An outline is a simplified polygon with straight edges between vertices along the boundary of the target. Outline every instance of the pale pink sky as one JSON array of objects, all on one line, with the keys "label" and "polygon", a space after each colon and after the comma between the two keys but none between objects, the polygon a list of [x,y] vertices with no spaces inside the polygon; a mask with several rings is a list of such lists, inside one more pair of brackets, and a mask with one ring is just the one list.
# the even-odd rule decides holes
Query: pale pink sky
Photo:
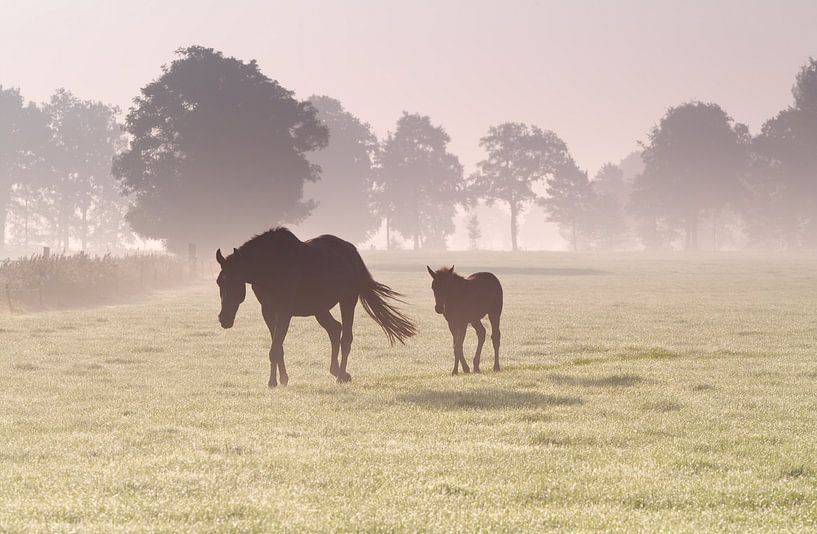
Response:
[{"label": "pale pink sky", "polygon": [[764,120],[791,102],[790,89],[797,69],[810,55],[817,56],[817,0],[759,1],[749,0],[687,1],[473,1],[225,1],[0,0],[0,84],[20,87],[26,97],[40,102],[61,85],[86,98],[100,99],[127,108],[141,86],[158,76],[160,65],[172,59],[174,48],[195,43],[213,47],[242,59],[257,59],[264,72],[304,98],[315,92],[335,96],[382,135],[391,128],[402,110],[426,113],[450,132],[453,149],[469,168],[481,156],[477,143],[490,125],[509,120],[529,122],[555,131],[564,138],[580,164],[593,172],[607,160],[617,161],[631,151],[668,106],[690,99],[713,100],[756,132]]}]

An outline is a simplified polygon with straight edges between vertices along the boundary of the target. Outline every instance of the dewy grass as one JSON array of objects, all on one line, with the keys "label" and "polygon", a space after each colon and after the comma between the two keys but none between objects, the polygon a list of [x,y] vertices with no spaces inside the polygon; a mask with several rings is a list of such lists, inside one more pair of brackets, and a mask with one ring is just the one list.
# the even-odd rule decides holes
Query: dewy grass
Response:
[{"label": "dewy grass", "polygon": [[[391,349],[378,326],[359,311],[349,366],[355,382],[340,387],[329,377],[329,340],[314,319],[295,319],[285,345],[291,385],[272,391],[267,388],[269,334],[251,297],[241,308],[234,330],[219,329],[216,284],[161,295],[139,305],[0,317],[0,531],[495,531],[804,531],[817,529],[817,443],[815,310],[817,258],[708,257],[705,265],[685,256],[524,254],[467,254],[432,258],[373,255],[367,258],[378,279],[405,293],[421,332],[406,345]],[[445,320],[435,314],[425,265],[444,262],[496,270],[506,289],[501,372],[451,377],[452,350]],[[472,331],[466,341],[466,358],[476,345]]]}]

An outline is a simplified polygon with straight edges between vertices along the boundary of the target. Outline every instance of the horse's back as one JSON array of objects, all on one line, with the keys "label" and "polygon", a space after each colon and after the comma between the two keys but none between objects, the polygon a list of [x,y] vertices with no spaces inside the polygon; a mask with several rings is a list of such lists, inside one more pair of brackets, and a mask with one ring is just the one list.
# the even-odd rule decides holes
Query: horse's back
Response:
[{"label": "horse's back", "polygon": [[478,272],[469,275],[466,279],[472,287],[474,292],[480,297],[487,309],[487,313],[500,313],[503,305],[503,290],[500,281],[493,273],[487,272]]}]

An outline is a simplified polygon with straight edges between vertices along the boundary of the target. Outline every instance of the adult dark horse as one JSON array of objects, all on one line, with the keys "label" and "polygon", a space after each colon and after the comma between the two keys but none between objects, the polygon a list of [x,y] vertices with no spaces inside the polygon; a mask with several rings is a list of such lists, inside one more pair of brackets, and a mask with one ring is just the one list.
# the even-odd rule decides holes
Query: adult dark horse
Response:
[{"label": "adult dark horse", "polygon": [[[373,279],[354,245],[332,235],[325,235],[303,242],[285,228],[276,228],[250,239],[225,259],[219,248],[215,256],[222,269],[216,281],[220,289],[221,305],[219,320],[223,328],[232,328],[238,308],[246,296],[246,283],[250,284],[261,305],[264,319],[271,333],[272,341],[269,357],[271,365],[269,387],[289,382],[284,361],[283,342],[293,316],[315,316],[318,322],[328,333],[331,344],[330,372],[340,383],[350,381],[351,377],[346,368],[353,337],[352,330],[355,306],[359,298],[367,312],[383,329],[392,345],[415,334],[417,328],[389,301],[398,300],[399,294]],[[340,305],[341,323],[335,320],[330,311],[336,304]],[[338,364],[339,349],[343,357]]]},{"label": "adult dark horse", "polygon": [[496,276],[487,272],[477,272],[465,278],[454,272],[453,266],[435,271],[426,266],[433,280],[432,287],[435,299],[435,311],[445,317],[453,337],[454,355],[454,365],[452,374],[457,375],[460,362],[465,373],[471,372],[463,356],[463,344],[469,323],[476,330],[478,342],[473,362],[474,372],[479,372],[480,357],[486,334],[486,330],[480,319],[488,315],[492,330],[491,336],[494,350],[494,371],[499,371],[500,325],[500,320],[503,304],[503,291],[500,283]]}]

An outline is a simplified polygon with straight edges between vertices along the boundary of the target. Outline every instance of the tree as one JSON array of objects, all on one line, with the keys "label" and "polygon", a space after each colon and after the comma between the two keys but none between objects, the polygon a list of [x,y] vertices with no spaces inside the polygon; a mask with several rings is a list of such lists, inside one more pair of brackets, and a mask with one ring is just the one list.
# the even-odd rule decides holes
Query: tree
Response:
[{"label": "tree", "polygon": [[318,235],[331,231],[352,242],[364,242],[379,225],[380,220],[372,206],[373,202],[374,163],[378,145],[370,126],[345,110],[340,102],[327,96],[313,96],[308,100],[317,111],[319,119],[329,132],[329,141],[326,148],[309,154],[309,160],[321,169],[321,180],[306,183],[304,195],[317,203],[312,213],[299,227],[309,235]]},{"label": "tree", "polygon": [[479,221],[477,214],[473,212],[468,219],[467,225],[467,229],[469,240],[469,245],[472,250],[477,250],[479,247],[479,241],[482,236],[480,228]]},{"label": "tree", "polygon": [[118,109],[97,101],[81,100],[68,91],[60,88],[43,108],[50,121],[51,141],[46,159],[48,170],[45,186],[51,194],[57,214],[58,240],[63,250],[68,250],[72,227],[76,227],[82,250],[87,252],[89,236],[100,229],[96,226],[108,223],[102,215],[120,200],[113,200],[108,192],[116,187],[111,172],[111,166],[115,157],[125,146],[125,140],[121,126],[117,121]]},{"label": "tree", "polygon": [[328,132],[310,103],[296,100],[291,92],[263,74],[254,60],[246,63],[208,48],[195,46],[177,51],[178,58],[163,68],[161,76],[143,88],[126,118],[126,130],[132,137],[131,146],[115,161],[114,170],[126,194],[133,194],[134,204],[127,215],[131,226],[142,236],[166,240],[169,250],[180,250],[192,241],[203,247],[238,241],[281,222],[298,222],[309,214],[315,203],[302,201],[304,183],[318,179],[318,169],[307,160],[306,153],[327,146]]},{"label": "tree", "polygon": [[47,121],[41,111],[33,103],[25,104],[19,90],[12,88],[4,89],[0,84],[0,251],[4,250],[7,217],[13,186],[31,179],[31,169],[35,165],[38,154],[48,139]]},{"label": "tree", "polygon": [[595,201],[593,189],[588,178],[588,174],[577,167],[571,158],[563,163],[562,168],[547,179],[547,190],[548,197],[540,201],[547,213],[548,221],[558,223],[562,229],[566,231],[571,247],[574,251],[578,250],[578,237],[587,231],[583,230],[587,223],[589,214]]},{"label": "tree", "polygon": [[656,228],[662,220],[672,226],[681,224],[685,233],[685,248],[697,249],[699,222],[704,211],[710,210],[715,221],[721,209],[731,202],[740,202],[743,194],[742,180],[747,164],[748,128],[736,123],[717,104],[692,102],[670,109],[651,133],[642,154],[646,168],[636,181],[632,207],[638,215],[653,222],[652,227]]},{"label": "tree", "polygon": [[805,245],[817,246],[817,60],[810,58],[797,75],[793,91],[794,103],[764,124],[760,133],[752,142],[752,161],[748,184],[751,195],[743,210],[748,223],[747,230],[754,243],[784,243],[790,248]]},{"label": "tree", "polygon": [[389,133],[378,156],[379,169],[376,186],[375,202],[378,210],[386,219],[388,231],[395,229],[405,237],[413,239],[415,251],[423,245],[438,247],[445,244],[445,237],[454,231],[453,217],[457,203],[467,203],[468,199],[463,178],[463,168],[456,156],[448,152],[447,148],[450,138],[442,127],[432,125],[429,117],[404,112],[398,121],[396,131]]},{"label": "tree", "polygon": [[487,158],[477,163],[478,170],[469,178],[475,195],[486,200],[489,204],[497,200],[507,203],[510,210],[510,225],[512,250],[517,251],[518,218],[528,203],[538,198],[532,186],[561,171],[570,159],[566,145],[554,132],[541,130],[537,127],[519,123],[504,123],[490,128],[488,134],[480,140],[480,145],[487,153]]},{"label": "tree", "polygon": [[591,183],[592,190],[587,218],[584,222],[586,237],[595,244],[597,248],[611,250],[621,245],[626,239],[628,231],[628,222],[623,208],[629,200],[630,188],[624,179],[624,175],[621,168],[611,163],[607,163],[598,172]]}]

